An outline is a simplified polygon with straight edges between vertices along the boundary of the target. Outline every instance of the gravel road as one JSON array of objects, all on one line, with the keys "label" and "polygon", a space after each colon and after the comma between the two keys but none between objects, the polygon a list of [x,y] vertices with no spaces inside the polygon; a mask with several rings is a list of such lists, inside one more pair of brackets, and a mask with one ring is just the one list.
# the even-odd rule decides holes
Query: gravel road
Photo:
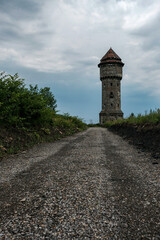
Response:
[{"label": "gravel road", "polygon": [[0,177],[0,240],[17,239],[31,239],[35,240],[48,239],[105,239],[112,240],[116,239],[121,240],[125,239],[130,240],[156,240],[160,239],[160,219],[159,215],[160,205],[160,168],[158,163],[147,153],[142,152],[129,144],[120,137],[110,132],[104,128],[90,128],[83,132],[54,143],[44,144],[38,145],[28,151],[12,156],[7,159],[3,159],[0,163],[1,176]]}]

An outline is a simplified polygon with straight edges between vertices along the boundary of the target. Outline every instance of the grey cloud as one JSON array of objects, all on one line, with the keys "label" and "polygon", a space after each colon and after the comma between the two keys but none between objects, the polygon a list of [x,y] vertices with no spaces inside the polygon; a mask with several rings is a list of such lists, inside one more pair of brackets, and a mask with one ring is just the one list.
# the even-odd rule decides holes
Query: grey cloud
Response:
[{"label": "grey cloud", "polygon": [[44,44],[39,40],[41,34],[37,35],[31,34],[20,34],[22,33],[18,30],[20,29],[15,29],[15,28],[10,26],[10,25],[11,24],[7,25],[3,28],[0,28],[0,32],[1,40],[0,39],[1,45],[6,46],[13,46],[18,45],[22,47],[24,46],[26,50],[35,49],[39,49],[37,48],[43,47]]},{"label": "grey cloud", "polygon": [[20,19],[22,16],[23,20],[25,18],[30,18],[32,14],[33,19],[35,15],[39,10],[41,6],[41,0],[38,1],[34,0],[6,0],[0,0],[0,12],[6,13],[10,15],[10,17],[15,17],[13,18]]},{"label": "grey cloud", "polygon": [[158,66],[156,65],[160,64],[160,61],[159,58],[157,64],[153,64],[153,63],[149,66],[144,66],[143,65],[142,70],[146,71],[144,72],[149,74],[154,71],[157,70]]},{"label": "grey cloud", "polygon": [[72,49],[67,49],[69,50],[62,51],[62,56],[63,56],[69,60],[69,59],[72,60],[74,59],[74,63],[73,61],[72,63],[74,67],[74,68],[79,69],[84,69],[85,67],[92,66],[96,66],[97,62],[97,59],[95,59],[91,57],[88,56],[88,58],[84,58],[80,52]]},{"label": "grey cloud", "polygon": [[69,57],[70,58],[71,57],[75,57],[79,58],[80,57],[80,53],[77,51],[72,49],[68,49],[64,51],[63,50],[63,54],[68,58]]},{"label": "grey cloud", "polygon": [[83,59],[78,61],[77,60],[77,64],[82,66],[83,67],[91,66],[95,66],[95,68],[98,63],[99,62],[95,59]]},{"label": "grey cloud", "polygon": [[133,31],[132,30],[132,35],[135,35],[137,37],[141,37],[143,42],[142,48],[145,50],[151,49],[160,48],[159,40],[160,38],[160,27],[159,29],[160,18],[158,15],[153,21],[148,24],[144,25],[146,26],[140,27],[140,28]]},{"label": "grey cloud", "polygon": [[23,22],[24,19],[21,20],[21,26],[14,18],[12,21],[8,21],[8,22],[2,19],[1,18],[0,31],[0,39],[1,47],[13,47],[17,45],[19,45],[20,48],[25,48],[26,51],[40,49],[44,47],[45,45],[44,37],[45,38],[49,38],[49,37],[54,35],[54,31],[52,30],[53,31],[48,30],[46,24],[44,23],[36,23],[37,28],[35,32],[32,33],[32,32],[23,31],[23,26],[25,30],[25,24],[27,24],[27,20]]},{"label": "grey cloud", "polygon": [[[25,46],[26,50],[35,48],[42,47],[42,44],[38,37],[46,33],[45,26],[44,29],[40,27],[41,31],[40,32],[36,32],[36,34],[28,33],[26,33],[22,30],[24,30],[28,20],[36,18],[38,13],[39,13],[41,5],[41,0],[37,1],[37,0],[5,0],[0,0],[0,13],[4,14],[4,18],[2,17],[3,15],[1,15],[0,22],[0,33],[1,39],[0,37],[1,46],[6,46],[4,47],[10,46],[21,45],[22,47]],[[21,28],[24,27],[24,29]],[[49,34],[48,31],[47,34]]]}]

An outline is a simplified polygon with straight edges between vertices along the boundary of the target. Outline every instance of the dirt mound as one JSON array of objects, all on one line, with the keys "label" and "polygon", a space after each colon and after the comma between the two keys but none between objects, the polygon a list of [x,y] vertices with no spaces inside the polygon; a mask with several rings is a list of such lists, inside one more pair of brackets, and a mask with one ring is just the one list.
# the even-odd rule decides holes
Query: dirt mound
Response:
[{"label": "dirt mound", "polygon": [[160,124],[156,125],[151,124],[135,125],[137,124],[121,123],[123,124],[119,124],[113,125],[108,129],[116,133],[129,141],[129,143],[136,145],[139,148],[144,151],[148,151],[151,152],[153,157],[157,159],[160,159]]}]

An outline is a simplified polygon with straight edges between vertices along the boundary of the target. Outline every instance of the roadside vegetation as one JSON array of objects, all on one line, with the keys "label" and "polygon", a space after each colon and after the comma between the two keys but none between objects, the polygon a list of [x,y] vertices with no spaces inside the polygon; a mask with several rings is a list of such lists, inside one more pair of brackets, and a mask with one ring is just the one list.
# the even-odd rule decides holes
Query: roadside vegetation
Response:
[{"label": "roadside vegetation", "polygon": [[160,109],[155,109],[157,110],[150,110],[150,111],[147,115],[147,111],[144,115],[140,114],[139,113],[136,117],[132,112],[131,114],[128,118],[124,119],[121,119],[113,121],[109,121],[104,124],[105,127],[110,127],[114,125],[130,124],[143,125],[149,124],[151,125],[155,125],[160,124]]},{"label": "roadside vegetation", "polygon": [[94,124],[95,123],[90,123],[89,122],[88,127],[100,127],[102,126],[98,123]]},{"label": "roadside vegetation", "polygon": [[115,121],[110,121],[105,123],[104,126],[105,127],[126,139],[132,144],[135,145],[143,151],[147,151],[151,153],[152,155],[156,160],[153,164],[158,164],[158,159],[160,159],[160,109],[156,109],[158,110],[150,110],[149,114],[145,113],[144,115],[139,114],[136,116],[132,113],[129,118],[124,119]]},{"label": "roadside vegetation", "polygon": [[53,141],[86,129],[86,124],[82,120],[75,116],[73,117],[68,114],[63,114],[65,115],[58,114],[56,110],[57,106],[56,101],[54,96],[48,87],[43,88],[39,89],[37,85],[34,86],[30,85],[28,89],[25,85],[24,80],[25,79],[21,79],[16,73],[14,76],[10,75],[6,75],[4,72],[0,74],[0,157],[4,156],[7,153],[16,153],[21,150],[24,150],[29,147],[37,143]]}]

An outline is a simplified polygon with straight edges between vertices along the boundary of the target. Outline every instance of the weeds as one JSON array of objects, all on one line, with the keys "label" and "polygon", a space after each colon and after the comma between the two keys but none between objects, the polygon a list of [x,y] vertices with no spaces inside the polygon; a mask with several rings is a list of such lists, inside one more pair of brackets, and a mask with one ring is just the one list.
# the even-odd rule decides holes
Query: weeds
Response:
[{"label": "weeds", "polygon": [[155,109],[157,110],[150,110],[149,114],[148,112],[148,115],[146,111],[144,115],[140,114],[139,114],[136,116],[132,113],[128,118],[119,120],[111,121],[106,122],[104,125],[106,127],[111,127],[112,125],[125,123],[132,124],[140,125],[147,124],[151,124],[155,125],[160,123],[160,109]]}]

